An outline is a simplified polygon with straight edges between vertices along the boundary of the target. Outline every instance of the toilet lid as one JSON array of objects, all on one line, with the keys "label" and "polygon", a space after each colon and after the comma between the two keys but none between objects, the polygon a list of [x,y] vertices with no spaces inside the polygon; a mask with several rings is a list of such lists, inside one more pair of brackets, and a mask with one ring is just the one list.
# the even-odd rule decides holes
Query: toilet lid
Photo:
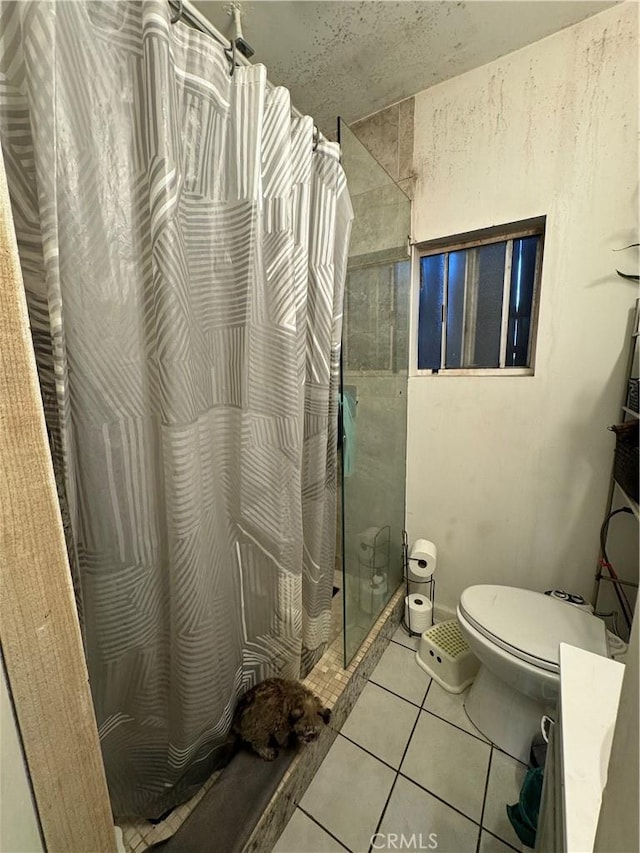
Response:
[{"label": "toilet lid", "polygon": [[546,670],[559,671],[559,644],[563,642],[603,656],[608,656],[604,622],[591,614],[557,599],[533,591],[498,585],[477,585],[465,589],[460,598],[460,612],[480,632],[514,655]]}]

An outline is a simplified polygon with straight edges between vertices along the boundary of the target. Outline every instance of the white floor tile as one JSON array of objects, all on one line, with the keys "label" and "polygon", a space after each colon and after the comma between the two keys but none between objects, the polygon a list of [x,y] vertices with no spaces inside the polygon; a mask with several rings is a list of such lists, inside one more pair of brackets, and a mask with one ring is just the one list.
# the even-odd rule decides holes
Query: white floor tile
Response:
[{"label": "white floor tile", "polygon": [[342,853],[346,849],[337,842],[299,809],[296,809],[273,849],[272,853]]},{"label": "white floor tile", "polygon": [[410,844],[403,849],[414,850],[435,850],[439,853],[475,853],[479,830],[478,826],[454,810],[406,779],[399,777],[395,786],[375,841],[375,848],[385,850],[398,849],[398,840],[402,835]]},{"label": "white floor tile", "polygon": [[530,848],[522,847],[514,848],[496,838],[488,832],[483,829],[480,838],[480,847],[478,853],[513,853],[514,849],[518,853],[519,850],[527,850]]},{"label": "white floor tile", "polygon": [[454,694],[447,691],[434,681],[431,685],[424,703],[423,707],[443,719],[488,742],[486,738],[476,729],[467,716],[463,704],[467,691],[458,694]]},{"label": "white floor tile", "polygon": [[395,772],[341,736],[338,736],[303,797],[299,805],[354,853],[366,853],[395,777]]},{"label": "white floor tile", "polygon": [[419,645],[420,637],[418,636],[410,636],[402,626],[399,626],[392,638],[393,641],[413,650],[417,651]]},{"label": "white floor tile", "polygon": [[[514,849],[493,836],[484,830],[483,829],[481,836],[479,851],[479,853],[513,853]],[[519,850],[522,848],[516,848]]]},{"label": "white floor tile", "polygon": [[514,759],[495,749],[492,754],[483,822],[483,826],[498,837],[520,850],[521,843],[509,821],[506,811],[506,804],[512,805],[518,802],[520,791],[526,772],[526,768]]},{"label": "white floor tile", "polygon": [[415,704],[421,705],[430,680],[429,676],[420,668],[415,659],[415,652],[394,642],[389,644],[378,664],[371,675],[370,680],[390,690]]},{"label": "white floor tile", "polygon": [[419,711],[415,706],[370,682],[366,686],[341,730],[341,733],[371,752],[380,759],[397,768],[401,760]]},{"label": "white floor tile", "polygon": [[425,711],[421,711],[419,719],[400,771],[478,823],[481,817],[486,777],[491,749],[489,745],[443,721]]}]

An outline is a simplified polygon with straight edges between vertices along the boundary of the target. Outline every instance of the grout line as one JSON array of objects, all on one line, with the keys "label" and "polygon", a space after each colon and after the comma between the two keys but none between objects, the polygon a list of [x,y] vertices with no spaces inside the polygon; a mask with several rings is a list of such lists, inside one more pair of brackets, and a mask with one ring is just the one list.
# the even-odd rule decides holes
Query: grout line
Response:
[{"label": "grout line", "polygon": [[484,827],[482,827],[481,830],[482,832],[486,833],[494,838],[499,841],[510,849],[516,851],[516,853],[520,853],[517,848],[513,847],[511,843],[506,841]]},{"label": "grout line", "polygon": [[396,772],[393,782],[381,813],[377,823],[374,831],[371,836],[371,841],[368,849],[368,853],[372,853],[373,849],[373,840],[374,836],[378,833],[387,808],[392,795],[395,788],[399,773]]},{"label": "grout line", "polygon": [[[404,645],[400,640],[395,639],[395,635],[400,631],[401,629],[405,640],[409,641],[416,640],[420,640],[420,635],[416,634],[412,635],[408,634],[406,629],[403,623],[404,621],[402,615],[396,630],[390,640],[399,644]],[[414,652],[418,649],[410,645],[405,647],[411,648]]]},{"label": "grout line", "polygon": [[[342,737],[395,773],[395,777],[373,834],[377,833],[381,825],[398,780],[400,776],[460,815],[478,827],[478,836],[475,853],[479,853],[480,844],[483,831],[502,842],[517,853],[518,851],[502,839],[482,827],[484,816],[494,745],[424,708],[424,704],[430,691],[433,679],[429,680],[421,706],[370,679],[369,682],[382,689],[417,709],[418,713],[400,760],[399,768],[404,761],[412,740],[416,728],[421,716],[420,711],[424,711],[490,747],[489,761],[487,770],[480,821],[475,820],[421,784],[387,762],[340,731],[337,735]],[[343,843],[310,814],[298,805],[301,811],[344,848],[348,850]],[[373,853],[373,848],[371,844],[367,853]],[[514,760],[512,756],[503,753]]]},{"label": "grout line", "polygon": [[303,814],[311,820],[342,847],[345,850],[351,853],[350,849],[343,844],[338,837],[337,837],[329,830],[318,821],[313,815],[308,812],[298,804],[296,808],[300,810]]},{"label": "grout line", "polygon": [[408,740],[400,760],[398,768],[398,774],[400,773],[400,769],[408,751],[413,736],[416,728],[420,719],[421,713],[420,711],[417,716],[413,726]]},{"label": "grout line", "polygon": [[480,737],[445,718],[427,708],[422,707],[422,710],[462,732],[471,736],[475,739],[491,747],[493,744],[482,737]]},{"label": "grout line", "polygon": [[[421,710],[419,709],[408,739],[402,754],[394,780],[374,832],[372,838],[379,830],[398,779],[400,775],[399,768],[401,767],[410,745],[414,733],[420,717]],[[371,842],[368,853],[372,853],[373,845]],[[431,683],[431,680],[427,688],[427,693]]]},{"label": "grout line", "polygon": [[483,830],[483,829],[481,825],[478,829],[478,835],[476,844],[475,853],[480,853],[480,849]]},{"label": "grout line", "polygon": [[421,710],[425,710],[424,708],[424,704],[426,701],[433,683],[433,678],[430,677],[429,680],[426,691],[421,704]]},{"label": "grout line", "polygon": [[524,767],[528,769],[528,764],[524,762],[502,749],[498,745],[492,744],[495,749],[519,764]]},{"label": "grout line", "polygon": [[398,772],[396,771],[389,793],[380,813],[376,827],[371,834],[371,841],[367,853],[372,853],[373,847],[373,837],[378,834],[378,831],[382,825],[382,822],[386,813],[388,805],[398,780]]},{"label": "grout line", "polygon": [[398,769],[359,743],[348,736],[343,734],[340,731],[339,736],[342,737],[378,761],[385,766],[390,769],[395,773],[397,773]]},{"label": "grout line", "polygon": [[408,646],[405,644],[399,641],[392,638],[391,637],[390,641],[410,651],[416,652],[417,651],[414,647],[410,646]]},{"label": "grout line", "polygon": [[394,691],[377,682],[370,678],[367,682],[374,684],[380,688],[386,691],[400,699],[417,708],[421,709],[422,706],[411,700],[407,699]]},{"label": "grout line", "polygon": [[476,826],[481,827],[477,820],[472,818],[463,812],[457,807],[448,802],[438,795],[400,770],[398,775],[415,785],[426,793],[456,812],[468,820]]},{"label": "grout line", "polygon": [[485,782],[483,799],[480,822],[481,828],[478,837],[476,853],[479,853],[484,815],[488,791],[488,787],[493,755],[493,745],[491,747]]}]

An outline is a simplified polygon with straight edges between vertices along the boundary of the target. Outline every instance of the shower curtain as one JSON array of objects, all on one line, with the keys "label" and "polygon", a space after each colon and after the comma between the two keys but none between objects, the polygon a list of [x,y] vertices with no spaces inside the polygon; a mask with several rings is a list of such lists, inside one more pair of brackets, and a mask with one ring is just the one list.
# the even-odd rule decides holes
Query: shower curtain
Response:
[{"label": "shower curtain", "polygon": [[188,798],[226,757],[225,742],[236,700],[250,685],[270,676],[303,677],[321,654],[328,639],[335,539],[337,385],[344,277],[352,212],[337,146],[321,138],[314,151],[312,118],[292,119],[289,93],[267,87],[265,67],[236,68],[234,74],[221,46],[183,23],[171,25],[168,2],[40,2],[0,4],[0,135],[9,183],[43,398],[105,765],[115,814],[155,817]]}]

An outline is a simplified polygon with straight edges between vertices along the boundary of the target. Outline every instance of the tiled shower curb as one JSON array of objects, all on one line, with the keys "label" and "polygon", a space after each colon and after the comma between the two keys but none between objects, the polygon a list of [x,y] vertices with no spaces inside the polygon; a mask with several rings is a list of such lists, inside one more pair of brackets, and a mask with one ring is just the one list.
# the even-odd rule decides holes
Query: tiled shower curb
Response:
[{"label": "tiled shower curb", "polygon": [[326,727],[317,741],[305,747],[297,754],[243,848],[243,853],[264,853],[272,849],[301,799],[385,650],[391,638],[397,629],[402,615],[405,588],[403,583],[391,599],[347,669],[342,668],[342,637],[333,643],[304,682],[311,689],[332,709],[331,725]]}]

